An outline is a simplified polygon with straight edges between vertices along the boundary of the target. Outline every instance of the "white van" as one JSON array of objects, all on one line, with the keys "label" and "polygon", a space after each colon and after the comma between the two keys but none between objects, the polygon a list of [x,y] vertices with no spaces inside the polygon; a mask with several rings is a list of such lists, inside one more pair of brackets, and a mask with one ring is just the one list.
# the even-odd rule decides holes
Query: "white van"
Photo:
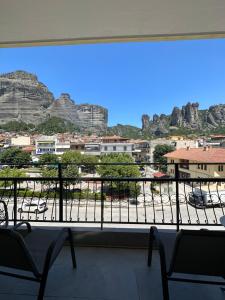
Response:
[{"label": "white van", "polygon": [[200,187],[196,187],[196,188],[192,190],[194,191],[189,193],[189,203],[195,207],[198,208],[217,207],[221,207],[225,206],[225,191],[224,186],[218,186],[217,184],[213,184],[211,185],[204,185]]},{"label": "white van", "polygon": [[34,200],[23,202],[19,208],[18,207],[18,212],[20,213],[24,212],[35,213],[37,214],[45,212],[48,209],[46,201],[39,199],[34,199]]}]

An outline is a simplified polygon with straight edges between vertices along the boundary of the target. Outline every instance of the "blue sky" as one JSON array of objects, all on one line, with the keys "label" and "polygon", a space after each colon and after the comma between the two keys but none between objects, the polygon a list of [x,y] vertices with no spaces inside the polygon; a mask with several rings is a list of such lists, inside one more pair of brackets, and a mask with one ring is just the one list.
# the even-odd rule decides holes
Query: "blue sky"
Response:
[{"label": "blue sky", "polygon": [[34,47],[6,49],[0,49],[0,73],[18,70],[25,70],[36,74],[41,82],[47,85],[57,99],[62,91],[70,94],[72,99],[77,103],[88,103],[102,105],[109,109],[109,125],[122,124],[129,124],[141,127],[141,117],[144,112],[151,116],[155,113],[171,113],[173,106],[181,106],[189,101],[199,103],[202,109],[214,104],[225,103],[225,39],[214,39],[210,40],[203,40],[160,42],[118,43],[64,46]]}]

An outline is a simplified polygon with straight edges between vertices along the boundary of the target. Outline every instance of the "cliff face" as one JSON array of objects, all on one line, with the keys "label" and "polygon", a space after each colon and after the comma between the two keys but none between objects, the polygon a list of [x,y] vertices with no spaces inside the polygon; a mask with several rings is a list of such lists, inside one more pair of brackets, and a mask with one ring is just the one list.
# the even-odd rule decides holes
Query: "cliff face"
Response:
[{"label": "cliff face", "polygon": [[36,76],[26,72],[20,71],[4,74],[0,76],[0,124],[6,123],[10,121],[23,121],[27,123],[32,123],[37,124],[44,120],[46,108],[53,103],[54,99],[53,95],[44,84],[38,81]]},{"label": "cliff face", "polygon": [[106,130],[107,128],[108,117],[108,113],[107,109],[97,105],[93,105],[87,104],[76,105],[74,101],[71,99],[69,94],[63,93],[58,100],[54,101],[52,105],[47,109],[48,116],[55,116],[64,119],[68,120],[73,123],[81,129],[86,130],[93,132],[101,132]]},{"label": "cliff face", "polygon": [[28,123],[38,124],[46,120],[46,118],[55,116],[69,121],[84,130],[94,132],[100,132],[105,131],[107,127],[108,117],[107,109],[97,105],[92,105],[86,104],[76,105],[68,93],[63,93],[58,100],[55,100],[53,95],[43,83],[39,82],[37,76],[23,71],[14,72],[0,75],[0,124],[4,124],[10,121],[21,121]]},{"label": "cliff face", "polygon": [[179,107],[174,107],[174,108],[171,115],[170,124],[171,126],[186,127],[194,129],[197,128],[195,129],[202,127],[202,125],[199,118],[199,114],[198,110],[199,104],[197,103],[190,103],[190,102],[186,104],[188,105],[183,106],[182,109],[177,108]]},{"label": "cliff face", "polygon": [[209,107],[209,109],[203,111],[199,110],[199,103],[190,103],[190,102],[180,108],[176,107],[173,108],[171,115],[154,115],[151,122],[149,115],[142,115],[142,129],[145,131],[149,130],[152,134],[159,135],[168,133],[171,128],[183,128],[200,131],[204,131],[210,129],[215,129],[218,127],[225,127],[225,104],[216,105]]}]

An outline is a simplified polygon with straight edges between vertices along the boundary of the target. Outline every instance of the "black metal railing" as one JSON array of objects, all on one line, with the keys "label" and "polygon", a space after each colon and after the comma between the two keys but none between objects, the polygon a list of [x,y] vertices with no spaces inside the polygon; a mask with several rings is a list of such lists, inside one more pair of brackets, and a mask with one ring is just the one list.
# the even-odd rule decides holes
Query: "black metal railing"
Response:
[{"label": "black metal railing", "polygon": [[[154,178],[154,176],[147,173],[135,178],[128,177],[124,178],[118,177],[101,177],[95,172],[93,174],[83,173],[76,177],[64,177],[63,172],[65,165],[61,164],[53,165],[49,163],[48,168],[56,167],[58,171],[54,177],[37,177],[38,170],[34,177],[0,177],[0,199],[7,204],[10,221],[16,222],[24,220],[35,222],[98,223],[103,228],[104,224],[145,224],[174,225],[178,230],[181,225],[220,225],[220,217],[224,215],[225,209],[225,178],[219,177],[197,178],[193,177],[187,178],[181,178],[179,174],[179,164],[167,164],[175,169],[173,177]],[[157,165],[141,163],[139,168],[146,169]],[[30,173],[31,166],[16,166]],[[93,166],[86,164],[83,169],[87,171],[87,166]],[[84,165],[77,164],[80,168]],[[122,165],[118,163],[113,165]]]}]

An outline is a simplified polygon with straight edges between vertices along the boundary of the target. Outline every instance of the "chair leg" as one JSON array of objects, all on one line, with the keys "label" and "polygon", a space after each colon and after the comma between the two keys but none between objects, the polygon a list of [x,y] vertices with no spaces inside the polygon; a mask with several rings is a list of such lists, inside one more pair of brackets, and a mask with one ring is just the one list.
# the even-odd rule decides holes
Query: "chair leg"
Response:
[{"label": "chair leg", "polygon": [[154,235],[152,229],[151,231],[151,227],[149,233],[149,237],[148,252],[148,263],[147,263],[149,267],[151,266],[152,258],[153,243],[154,239]]},{"label": "chair leg", "polygon": [[162,272],[162,280],[163,296],[163,300],[169,300],[169,293],[168,280],[166,274],[163,274]]},{"label": "chair leg", "polygon": [[69,242],[70,244],[71,254],[73,266],[73,268],[76,268],[77,267],[75,254],[74,245],[72,232],[70,228],[68,228]]},{"label": "chair leg", "polygon": [[40,284],[38,296],[37,300],[43,300],[44,296],[45,289],[47,280],[48,272],[47,270],[46,273],[45,271],[41,279]]}]

